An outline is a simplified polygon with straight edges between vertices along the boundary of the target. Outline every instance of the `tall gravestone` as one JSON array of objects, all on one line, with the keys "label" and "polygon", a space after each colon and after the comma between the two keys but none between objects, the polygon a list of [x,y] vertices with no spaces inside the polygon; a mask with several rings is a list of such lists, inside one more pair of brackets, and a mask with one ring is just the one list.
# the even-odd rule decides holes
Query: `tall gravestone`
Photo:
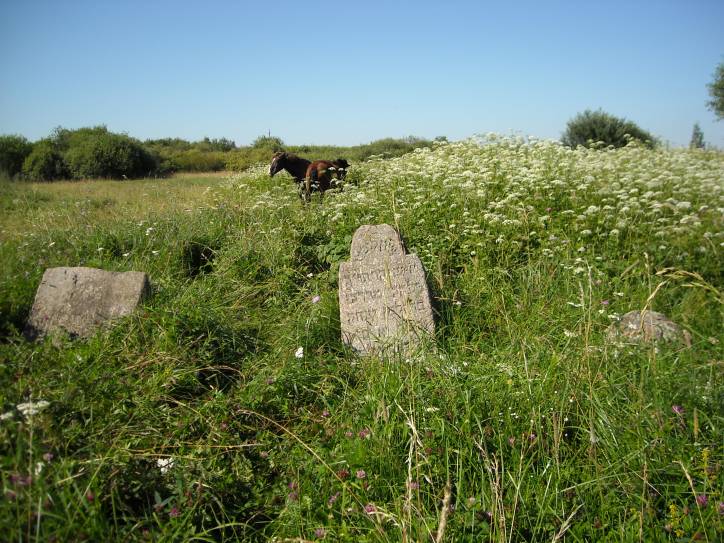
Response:
[{"label": "tall gravestone", "polygon": [[130,314],[150,291],[148,276],[141,272],[111,272],[95,268],[81,267],[60,267],[46,269],[38,289],[24,333],[27,338],[33,340],[57,331],[64,331],[72,337],[89,337],[99,327],[109,321]]},{"label": "tall gravestone", "polygon": [[342,340],[362,355],[380,355],[392,352],[409,353],[431,339],[434,333],[434,319],[424,269],[418,255],[406,254],[400,236],[389,224],[376,225],[364,225],[357,229],[352,240],[350,262],[341,262],[339,274],[339,293]]}]

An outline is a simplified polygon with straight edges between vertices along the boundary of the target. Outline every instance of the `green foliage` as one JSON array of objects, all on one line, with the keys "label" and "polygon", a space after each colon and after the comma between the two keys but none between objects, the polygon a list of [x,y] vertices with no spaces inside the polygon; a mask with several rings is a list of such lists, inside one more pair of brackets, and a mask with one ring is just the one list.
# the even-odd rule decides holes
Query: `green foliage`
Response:
[{"label": "green foliage", "polygon": [[225,169],[227,153],[219,152],[206,152],[196,149],[195,149],[172,155],[170,162],[173,171],[201,172],[208,171],[220,171]]},{"label": "green foliage", "polygon": [[110,133],[105,127],[96,127],[71,131],[59,130],[56,136],[59,146],[64,149],[64,158],[67,164],[71,177],[76,179],[99,178],[135,178],[152,175],[156,168],[156,162],[149,152],[136,140],[126,135]]},{"label": "green foliage", "polygon": [[227,154],[225,161],[225,169],[231,171],[243,171],[257,164],[270,162],[274,152],[270,149],[262,147],[243,147]]},{"label": "green foliage", "polygon": [[564,145],[574,148],[580,145],[586,147],[596,146],[601,144],[618,148],[626,146],[633,139],[638,140],[652,148],[656,142],[654,137],[631,121],[613,116],[600,110],[596,111],[586,110],[569,121],[566,130],[561,139]]},{"label": "green foliage", "polygon": [[158,160],[158,171],[161,175],[180,171],[191,172],[218,171],[225,169],[229,155],[236,147],[234,142],[225,138],[212,139],[206,138],[197,142],[191,142],[177,138],[169,138],[145,141],[143,146],[150,151]]},{"label": "green foliage", "polygon": [[69,178],[70,172],[63,156],[59,150],[57,143],[50,139],[45,139],[35,143],[31,152],[24,161],[22,169],[23,177],[28,180],[33,181],[50,181]]},{"label": "green foliage", "polygon": [[18,175],[22,170],[23,163],[32,150],[32,145],[25,137],[16,135],[4,135],[0,137],[0,173],[8,176],[12,178]]},{"label": "green foliage", "polygon": [[285,145],[281,138],[275,137],[268,135],[263,135],[256,138],[252,144],[251,147],[255,149],[262,149],[269,150],[273,152],[276,152],[284,150]]},{"label": "green foliage", "polygon": [[705,149],[704,135],[698,123],[695,123],[693,129],[691,138],[689,146],[690,149]]},{"label": "green foliage", "polygon": [[224,152],[230,151],[236,148],[236,145],[234,141],[225,138],[215,139],[210,139],[206,137],[195,145],[201,151]]},{"label": "green foliage", "polygon": [[707,104],[709,108],[714,112],[719,120],[724,119],[724,61],[718,65],[714,74],[712,82],[708,84],[708,88],[711,99]]},{"label": "green foliage", "polygon": [[178,138],[166,138],[147,140],[142,144],[128,135],[111,133],[104,125],[71,130],[57,127],[51,136],[38,143],[39,148],[28,162],[24,175],[29,180],[41,180],[99,178],[126,178],[150,176],[162,176],[176,172],[243,171],[260,163],[269,163],[274,152],[284,150],[298,154],[310,160],[324,159],[331,160],[342,157],[353,163],[367,160],[371,157],[382,158],[400,156],[417,148],[431,147],[432,142],[412,136],[404,138],[387,138],[352,147],[328,146],[286,146],[279,137],[260,136],[249,146],[237,147],[234,141],[225,138],[211,139],[207,137],[200,141],[192,142]]}]

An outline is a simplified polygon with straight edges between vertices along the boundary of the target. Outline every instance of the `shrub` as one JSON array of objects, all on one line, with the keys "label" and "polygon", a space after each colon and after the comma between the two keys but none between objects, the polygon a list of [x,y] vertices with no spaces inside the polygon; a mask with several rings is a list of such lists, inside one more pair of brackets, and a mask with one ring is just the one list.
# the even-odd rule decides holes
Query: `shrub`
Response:
[{"label": "shrub", "polygon": [[224,169],[225,165],[225,158],[227,153],[210,151],[206,152],[194,149],[170,156],[172,162],[177,170],[184,171],[198,172],[209,171],[219,171]]},{"label": "shrub", "polygon": [[81,129],[67,135],[63,134],[60,137],[61,145],[68,147],[64,155],[71,176],[76,179],[91,178],[120,178],[125,177],[134,178],[146,176],[155,172],[157,164],[152,155],[136,140],[126,135],[110,133],[104,126],[91,129]]},{"label": "shrub", "polygon": [[626,146],[632,138],[638,140],[652,148],[656,142],[655,138],[648,132],[642,129],[632,122],[606,113],[601,110],[595,111],[587,110],[578,115],[568,122],[566,130],[561,139],[564,144],[574,148],[578,146],[590,147],[601,142],[607,146],[612,146],[617,148]]},{"label": "shrub", "polygon": [[0,136],[0,173],[3,173],[10,177],[14,177],[19,174],[22,170],[23,163],[32,150],[32,145],[25,137],[17,135]]},{"label": "shrub", "polygon": [[279,151],[283,151],[285,146],[284,142],[278,137],[266,136],[263,135],[256,138],[252,144],[252,148],[258,148],[267,149],[275,152]]},{"label": "shrub", "polygon": [[22,166],[22,173],[25,178],[32,181],[50,181],[60,179],[68,178],[69,174],[67,166],[55,143],[49,139],[45,139],[36,143],[30,153],[25,159]]},{"label": "shrub", "polygon": [[268,163],[272,158],[274,151],[270,149],[261,147],[257,148],[253,148],[245,147],[226,154],[225,166],[227,170],[234,171],[242,171],[259,163]]},{"label": "shrub", "polygon": [[194,147],[200,151],[207,152],[227,152],[235,149],[236,145],[234,141],[225,138],[215,139],[210,139],[206,136],[204,139],[194,144]]}]

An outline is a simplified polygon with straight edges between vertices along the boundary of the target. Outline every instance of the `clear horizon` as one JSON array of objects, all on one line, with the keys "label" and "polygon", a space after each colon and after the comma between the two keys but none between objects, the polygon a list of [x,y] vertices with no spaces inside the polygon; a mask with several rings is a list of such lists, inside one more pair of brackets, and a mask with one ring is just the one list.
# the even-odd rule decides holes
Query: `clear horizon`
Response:
[{"label": "clear horizon", "polygon": [[723,1],[607,3],[604,7],[570,2],[498,4],[482,2],[399,2],[393,3],[279,2],[272,7],[250,2],[143,2],[73,1],[61,3],[32,0],[20,4],[4,2],[0,7],[0,134],[20,134],[33,141],[48,136],[55,127],[75,128],[101,125],[143,140],[170,137],[187,139],[228,138],[243,146],[268,132],[289,144],[357,145],[385,137],[446,137],[453,141],[488,132],[559,139],[571,117],[587,109],[599,109],[634,122],[672,146],[688,146],[694,123],[699,123],[708,144],[724,149],[724,124],[707,108],[708,88],[717,65],[724,61]]}]

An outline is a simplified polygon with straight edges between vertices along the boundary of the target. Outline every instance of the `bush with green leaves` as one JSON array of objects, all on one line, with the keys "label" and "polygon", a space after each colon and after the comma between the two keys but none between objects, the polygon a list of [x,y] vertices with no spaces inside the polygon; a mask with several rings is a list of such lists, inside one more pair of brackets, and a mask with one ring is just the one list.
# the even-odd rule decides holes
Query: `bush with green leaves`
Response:
[{"label": "bush with green leaves", "polygon": [[561,139],[564,145],[574,148],[580,145],[586,147],[598,146],[602,143],[606,146],[612,146],[616,148],[624,147],[633,139],[638,140],[650,147],[655,146],[656,140],[649,132],[642,129],[631,121],[608,114],[599,109],[595,111],[587,110],[579,114],[568,122],[566,130]]},{"label": "bush with green leaves", "polygon": [[32,145],[25,137],[17,135],[4,135],[0,137],[0,174],[4,174],[10,177],[14,177],[21,172],[24,160],[32,152]]},{"label": "bush with green leaves", "polygon": [[255,139],[251,146],[253,148],[259,148],[272,150],[273,152],[284,151],[285,145],[281,138],[261,135]]},{"label": "bush with green leaves", "polygon": [[153,157],[142,145],[139,141],[124,134],[116,134],[109,131],[104,127],[83,128],[75,131],[59,131],[56,137],[62,147],[66,147],[64,155],[71,177],[75,179],[98,178],[135,178],[147,176],[153,174],[156,169],[156,162]]},{"label": "bush with green leaves", "polygon": [[25,159],[22,166],[22,173],[24,178],[31,181],[50,181],[68,178],[69,174],[67,165],[57,145],[51,139],[43,139],[35,144],[31,152]]}]

